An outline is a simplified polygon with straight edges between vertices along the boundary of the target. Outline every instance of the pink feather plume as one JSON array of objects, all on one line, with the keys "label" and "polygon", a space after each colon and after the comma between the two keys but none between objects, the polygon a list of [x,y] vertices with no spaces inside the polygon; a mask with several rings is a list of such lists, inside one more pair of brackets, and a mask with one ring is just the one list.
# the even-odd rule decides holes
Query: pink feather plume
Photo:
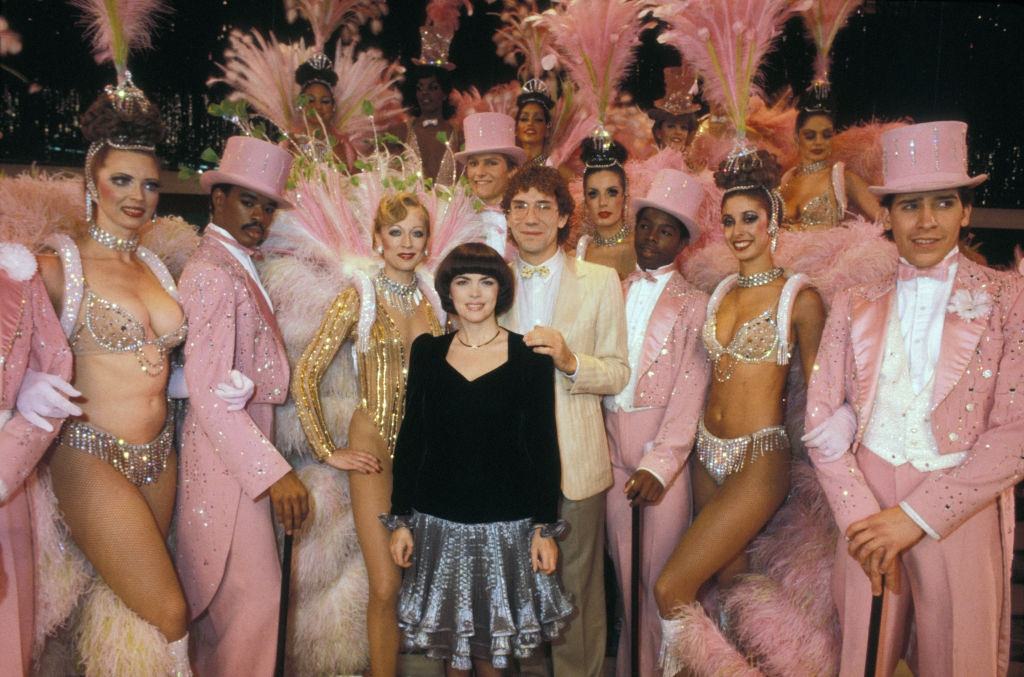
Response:
[{"label": "pink feather plume", "polygon": [[741,141],[746,138],[750,96],[758,92],[757,73],[763,57],[773,46],[786,20],[809,5],[809,0],[798,2],[791,0],[666,0],[653,8],[654,14],[670,26],[657,40],[677,48],[688,62],[695,66],[704,78],[704,96],[711,104],[729,116]]},{"label": "pink feather plume", "polygon": [[[396,61],[388,61],[378,49],[367,49],[356,54],[354,45],[343,45],[339,43],[335,49],[334,69],[338,76],[338,82],[333,91],[336,105],[335,118],[330,123],[333,134],[362,153],[370,152],[375,129],[394,127],[404,122],[405,114],[398,85],[404,77],[404,68]],[[373,111],[373,121],[363,113],[363,102],[371,104]]]},{"label": "pink feather plume", "polygon": [[92,45],[93,53],[97,63],[112,61],[120,77],[124,73],[129,52],[152,48],[152,33],[160,18],[170,13],[171,9],[163,0],[70,0],[72,5],[81,12],[85,33]]},{"label": "pink feather plume", "polygon": [[457,111],[451,119],[452,125],[457,128],[461,128],[462,122],[468,114],[482,112],[499,112],[514,117],[516,110],[516,100],[520,92],[520,84],[516,81],[511,81],[493,87],[482,95],[474,86],[465,91],[453,90],[451,97],[451,101]]},{"label": "pink feather plume", "polygon": [[464,7],[468,16],[473,16],[473,6],[471,0],[429,0],[426,8],[427,24],[434,27],[443,34],[451,36],[457,31],[459,24],[461,11]]},{"label": "pink feather plume", "polygon": [[817,52],[814,64],[815,81],[828,82],[830,64],[830,52],[836,36],[841,28],[846,24],[854,10],[862,4],[863,0],[813,0],[811,6],[801,12],[809,35],[815,44]]},{"label": "pink feather plume", "polygon": [[497,55],[507,63],[518,68],[517,74],[520,79],[543,78],[544,72],[552,69],[558,64],[558,58],[548,29],[544,22],[533,19],[540,13],[535,0],[528,0],[521,2],[514,0],[505,0],[505,5],[500,14],[502,25],[494,34],[493,39],[497,47]]},{"label": "pink feather plume", "polygon": [[603,123],[618,93],[618,87],[628,68],[634,63],[636,50],[644,26],[641,21],[642,4],[629,0],[564,0],[542,14],[540,20],[550,31],[552,42],[559,55],[561,63],[578,88],[578,95],[583,106]]},{"label": "pink feather plume", "polygon": [[[302,241],[306,240],[320,249],[324,258],[353,255],[368,258],[372,256],[372,245],[370,232],[353,211],[350,205],[351,176],[324,163],[314,165],[314,171],[296,181],[295,188],[289,192],[295,206],[291,213],[292,221],[297,228],[282,229],[281,237],[275,237],[273,242],[268,242],[278,251],[297,251]],[[282,237],[292,232],[293,238]]]},{"label": "pink feather plume", "polygon": [[458,186],[450,192],[440,186],[430,191],[423,191],[418,194],[430,217],[431,228],[430,247],[430,256],[426,262],[427,269],[433,273],[447,254],[458,245],[472,241],[482,241],[485,226],[473,205],[473,196]]},{"label": "pink feather plume", "polygon": [[310,23],[314,34],[313,48],[317,51],[324,51],[326,44],[339,29],[341,42],[347,44],[357,37],[359,28],[365,24],[369,23],[374,33],[379,32],[382,26],[381,19],[388,11],[386,0],[285,0],[286,14],[289,22],[293,22],[297,16],[301,16]]}]

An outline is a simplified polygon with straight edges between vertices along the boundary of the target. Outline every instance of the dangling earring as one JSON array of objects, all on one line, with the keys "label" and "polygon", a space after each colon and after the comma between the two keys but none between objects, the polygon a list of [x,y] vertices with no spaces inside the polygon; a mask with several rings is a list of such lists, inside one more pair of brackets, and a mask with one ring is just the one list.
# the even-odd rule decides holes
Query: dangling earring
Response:
[{"label": "dangling earring", "polygon": [[375,252],[379,255],[383,255],[383,245],[379,245],[375,248]]},{"label": "dangling earring", "polygon": [[157,214],[155,210],[151,218],[151,223],[156,224],[157,220]]},{"label": "dangling earring", "polygon": [[92,200],[90,191],[86,188],[85,195],[85,221],[89,224],[92,220]]}]

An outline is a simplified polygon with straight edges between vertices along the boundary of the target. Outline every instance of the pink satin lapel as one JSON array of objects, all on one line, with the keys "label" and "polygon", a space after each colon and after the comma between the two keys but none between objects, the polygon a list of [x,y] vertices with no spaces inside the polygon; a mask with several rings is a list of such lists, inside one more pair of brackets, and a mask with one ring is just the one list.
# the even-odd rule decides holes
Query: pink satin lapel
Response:
[{"label": "pink satin lapel", "polygon": [[[0,271],[0,350],[8,350],[10,353],[15,343],[14,338],[23,319],[23,303],[27,303],[27,297],[29,289],[29,283],[15,281],[8,277],[6,273]],[[2,380],[8,371],[0,368],[0,398],[5,390],[5,385]],[[6,361],[11,358],[9,354],[0,354],[0,360]]]},{"label": "pink satin lapel", "polygon": [[[981,337],[988,325],[988,316],[980,317],[970,321],[964,319],[955,313],[947,313],[944,322],[938,362],[935,371],[932,404],[933,408],[945,399],[959,380],[966,369]],[[951,292],[955,294],[958,289],[967,289],[973,292],[968,283],[969,278],[964,273],[965,266],[961,263]]]},{"label": "pink satin lapel", "polygon": [[668,282],[657,302],[648,323],[639,365],[642,365],[641,375],[645,374],[650,368],[659,355],[671,332],[685,299],[683,295],[670,293],[676,285],[680,284],[679,273],[673,273],[672,279]]},{"label": "pink satin lapel", "polygon": [[265,323],[270,327],[275,337],[281,357],[284,361],[283,363],[288,364],[284,350],[284,341],[275,317],[274,313],[267,303],[262,291],[249,274],[243,269],[242,271],[247,289],[252,297],[264,319]]},{"label": "pink satin lapel", "polygon": [[895,297],[895,285],[881,296],[874,299],[859,298],[851,308],[851,344],[856,365],[857,407],[860,416],[866,416],[875,395],[884,351],[884,341],[886,326]]}]

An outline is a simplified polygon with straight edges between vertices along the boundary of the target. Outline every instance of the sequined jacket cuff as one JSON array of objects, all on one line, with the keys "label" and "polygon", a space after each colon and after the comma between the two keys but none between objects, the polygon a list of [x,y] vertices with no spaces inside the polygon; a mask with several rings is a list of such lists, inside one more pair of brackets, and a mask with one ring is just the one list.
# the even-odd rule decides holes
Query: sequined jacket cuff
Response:
[{"label": "sequined jacket cuff", "polygon": [[560,539],[565,536],[569,528],[567,521],[563,519],[558,519],[557,521],[550,523],[533,522],[533,528],[540,527],[540,535],[545,538],[551,538]]},{"label": "sequined jacket cuff", "polygon": [[379,521],[389,530],[393,532],[399,528],[403,528],[413,529],[412,515],[398,515],[387,513],[383,513],[378,516]]}]

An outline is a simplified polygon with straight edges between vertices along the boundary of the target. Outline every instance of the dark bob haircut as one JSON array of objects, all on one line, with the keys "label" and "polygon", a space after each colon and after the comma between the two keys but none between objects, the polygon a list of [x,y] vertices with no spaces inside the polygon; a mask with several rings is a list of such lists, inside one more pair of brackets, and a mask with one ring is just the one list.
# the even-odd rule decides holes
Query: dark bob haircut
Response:
[{"label": "dark bob haircut", "polygon": [[499,289],[495,310],[497,316],[509,311],[513,303],[515,286],[513,274],[510,267],[495,250],[486,244],[470,242],[458,246],[451,250],[440,264],[436,272],[434,285],[444,310],[447,314],[457,314],[451,296],[450,287],[455,278],[461,275],[476,274],[492,277],[497,281]]},{"label": "dark bob haircut", "polygon": [[[528,164],[512,175],[501,202],[502,209],[508,214],[512,199],[518,194],[528,192],[531,188],[535,188],[540,192],[553,197],[556,202],[559,216],[567,217],[571,220],[575,207],[575,203],[569,191],[568,185],[557,169],[543,165]],[[557,236],[557,241],[560,245],[568,239],[571,223],[567,222],[565,227],[559,229]]]}]

